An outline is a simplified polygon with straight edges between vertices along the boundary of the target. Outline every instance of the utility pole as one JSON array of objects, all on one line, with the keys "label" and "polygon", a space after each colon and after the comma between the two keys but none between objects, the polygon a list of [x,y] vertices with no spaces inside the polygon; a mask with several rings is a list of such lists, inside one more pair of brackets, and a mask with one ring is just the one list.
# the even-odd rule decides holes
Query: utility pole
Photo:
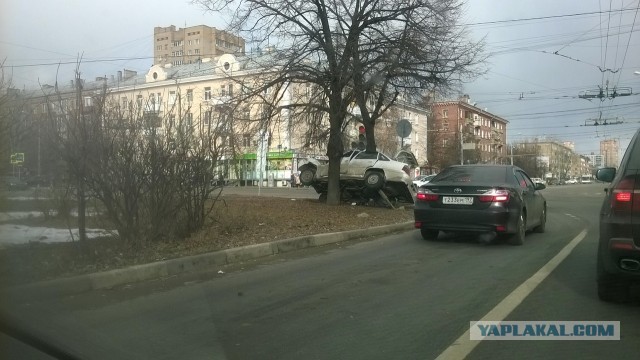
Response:
[{"label": "utility pole", "polygon": [[463,143],[464,145],[463,139],[462,124],[460,123],[460,119],[458,118],[459,127],[460,143],[460,164],[463,165],[464,165],[464,161],[463,150],[464,152]]},{"label": "utility pole", "polygon": [[511,165],[515,164],[513,162],[513,144],[511,144],[510,151],[510,163]]},{"label": "utility pole", "polygon": [[[76,110],[74,129],[75,131],[72,146],[77,146],[77,149],[65,149],[65,151],[75,152],[79,155],[78,162],[75,166],[75,175],[77,183],[78,226],[79,238],[81,244],[86,245],[86,215],[85,213],[86,207],[85,186],[87,146],[87,136],[85,112],[82,94],[83,86],[79,71],[76,69]],[[76,156],[71,155],[72,159]]]}]

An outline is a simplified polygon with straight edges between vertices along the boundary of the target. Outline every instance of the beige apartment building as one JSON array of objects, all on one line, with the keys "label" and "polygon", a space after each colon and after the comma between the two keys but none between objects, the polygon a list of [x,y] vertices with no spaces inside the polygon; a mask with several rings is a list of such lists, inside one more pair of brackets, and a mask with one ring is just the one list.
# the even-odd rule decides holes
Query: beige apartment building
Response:
[{"label": "beige apartment building", "polygon": [[240,55],[245,53],[245,40],[228,32],[204,25],[181,28],[177,28],[173,25],[166,27],[154,27],[154,64],[158,64],[162,65],[169,64],[176,65],[191,64],[196,62],[200,59],[209,58],[227,53]]},{"label": "beige apartment building", "polygon": [[617,168],[620,162],[619,155],[619,144],[617,139],[609,139],[600,141],[600,155],[602,155],[604,164],[602,165],[605,167],[615,167]]},{"label": "beige apartment building", "polygon": [[518,153],[522,153],[523,157],[519,158],[517,162],[531,169],[524,169],[530,172],[529,176],[542,178],[551,181],[565,180],[589,176],[593,171],[590,159],[586,156],[582,156],[574,152],[573,147],[568,142],[550,141],[540,141],[537,139],[532,139],[534,140],[513,144]]},{"label": "beige apartment building", "polygon": [[[85,109],[91,109],[101,94],[107,93],[107,104],[110,109],[116,108],[124,118],[140,119],[153,128],[154,133],[161,134],[171,129],[176,129],[176,125],[195,131],[223,126],[226,132],[219,145],[230,147],[223,158],[225,179],[238,180],[255,185],[258,178],[273,180],[270,186],[281,186],[309,157],[326,158],[326,139],[309,144],[306,123],[295,109],[274,110],[268,103],[277,99],[275,108],[300,101],[305,103],[313,94],[313,86],[301,83],[276,86],[253,98],[247,97],[251,90],[265,83],[272,73],[264,64],[270,62],[244,55],[226,54],[211,58],[204,58],[196,63],[179,65],[165,64],[154,64],[144,75],[129,71],[118,75],[85,82],[82,101]],[[380,151],[394,157],[403,143],[404,149],[414,152],[419,163],[424,165],[427,160],[427,115],[430,110],[401,103],[387,113],[376,127],[376,138]],[[358,139],[360,125],[355,116],[344,131],[345,150],[349,150]],[[412,125],[413,130],[409,136],[401,139],[396,132],[397,122],[406,118]],[[65,89],[59,88],[66,95],[65,106],[72,109],[77,105],[73,85]],[[49,111],[46,105],[37,108],[43,116]],[[49,110],[53,105],[58,112],[64,110],[55,104],[49,104]],[[259,169],[266,169],[267,173],[261,175]],[[261,57],[268,57],[274,54],[264,53]]]}]

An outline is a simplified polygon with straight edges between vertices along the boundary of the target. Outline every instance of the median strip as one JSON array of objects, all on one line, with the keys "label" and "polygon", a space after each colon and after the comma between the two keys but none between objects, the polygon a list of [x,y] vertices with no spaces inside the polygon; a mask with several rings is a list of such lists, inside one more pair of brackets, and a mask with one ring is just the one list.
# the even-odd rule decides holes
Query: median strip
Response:
[{"label": "median strip", "polygon": [[101,289],[107,289],[126,284],[161,278],[198,270],[250,260],[277,254],[372,236],[378,236],[390,233],[413,230],[413,222],[402,223],[341,232],[311,235],[234,248],[208,253],[133,266],[125,268],[58,279],[15,286],[6,289],[11,295],[20,297],[41,296],[66,296]]}]

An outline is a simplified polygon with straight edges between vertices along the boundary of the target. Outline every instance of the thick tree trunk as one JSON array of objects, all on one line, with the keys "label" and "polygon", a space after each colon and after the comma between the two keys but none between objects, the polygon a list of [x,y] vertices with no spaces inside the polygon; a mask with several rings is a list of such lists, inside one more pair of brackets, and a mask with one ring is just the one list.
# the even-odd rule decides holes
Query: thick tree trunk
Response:
[{"label": "thick tree trunk", "polygon": [[[342,135],[340,131],[340,125],[334,127],[332,123],[327,150],[327,155],[329,159],[328,185],[327,200],[327,205],[339,205],[341,196],[340,191],[340,166],[342,155],[344,151],[344,145],[342,139]],[[332,122],[343,121],[337,117],[331,120]]]}]

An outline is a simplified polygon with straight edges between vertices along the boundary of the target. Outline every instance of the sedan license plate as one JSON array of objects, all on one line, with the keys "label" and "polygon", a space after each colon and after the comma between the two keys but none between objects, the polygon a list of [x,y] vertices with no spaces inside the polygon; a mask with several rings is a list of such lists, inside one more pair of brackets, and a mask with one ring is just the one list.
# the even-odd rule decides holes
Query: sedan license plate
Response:
[{"label": "sedan license plate", "polygon": [[444,196],[442,199],[442,203],[445,204],[466,205],[472,205],[473,203],[473,197],[454,197]]}]

